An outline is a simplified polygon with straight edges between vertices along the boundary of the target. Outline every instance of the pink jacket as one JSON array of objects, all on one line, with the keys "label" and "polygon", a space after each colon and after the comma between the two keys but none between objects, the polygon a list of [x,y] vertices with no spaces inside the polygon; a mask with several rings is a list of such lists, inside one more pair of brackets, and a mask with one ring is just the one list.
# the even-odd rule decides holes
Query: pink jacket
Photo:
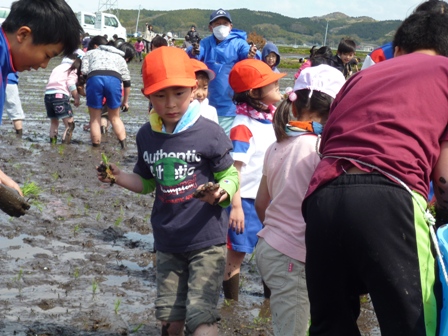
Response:
[{"label": "pink jacket", "polygon": [[143,42],[137,42],[139,41],[135,42],[134,47],[137,53],[142,52],[144,48],[144,46]]},{"label": "pink jacket", "polygon": [[64,62],[53,69],[53,70],[50,76],[46,87],[46,91],[50,91],[54,93],[61,93],[71,96],[70,87],[76,87],[75,85],[78,79],[76,70],[72,70],[70,73],[66,71],[71,67],[71,63],[67,62],[67,63]]}]

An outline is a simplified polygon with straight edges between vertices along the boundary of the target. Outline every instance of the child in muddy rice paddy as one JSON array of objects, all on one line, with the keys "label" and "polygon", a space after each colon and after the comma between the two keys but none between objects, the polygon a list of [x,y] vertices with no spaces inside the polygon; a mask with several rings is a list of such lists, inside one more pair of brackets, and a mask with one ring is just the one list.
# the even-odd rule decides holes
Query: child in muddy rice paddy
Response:
[{"label": "child in muddy rice paddy", "polygon": [[[234,147],[231,154],[235,162],[235,166],[240,173],[241,187],[232,200],[230,211],[227,245],[227,258],[223,284],[224,294],[226,299],[238,300],[240,284],[239,282],[241,265],[246,253],[252,253],[258,239],[257,234],[262,228],[262,224],[258,218],[254,206],[254,202],[262,175],[263,158],[267,148],[276,140],[272,121],[275,110],[274,104],[281,100],[278,80],[287,74],[274,73],[271,68],[261,60],[248,59],[236,63],[229,75],[229,82],[234,93],[233,100],[236,105],[236,115],[230,130],[230,137]],[[269,297],[269,289],[264,287],[265,297]]]},{"label": "child in muddy rice paddy", "polygon": [[191,58],[191,60],[196,76],[198,86],[194,93],[194,97],[201,105],[201,115],[206,118],[218,123],[218,118],[216,108],[210,105],[209,106],[208,93],[208,88],[209,84],[215,77],[215,73],[206,66],[206,64],[196,59]]},{"label": "child in muddy rice paddy", "polygon": [[330,105],[345,82],[344,77],[340,71],[328,65],[319,65],[302,70],[294,85],[294,89],[276,110],[273,123],[277,141],[268,148],[264,157],[263,174],[258,190],[255,202],[255,209],[264,226],[258,234],[259,239],[255,251],[257,267],[264,281],[271,291],[270,304],[272,317],[273,331],[276,336],[306,336],[310,312],[305,274],[305,222],[302,215],[301,205],[312,175],[320,159],[316,149],[317,142],[329,113]]},{"label": "child in muddy rice paddy", "polygon": [[137,55],[136,61],[138,58],[141,63],[142,61],[142,53],[144,49],[144,44],[141,40],[140,38],[135,42],[134,46],[136,53],[136,57]]},{"label": "child in muddy rice paddy", "polygon": [[[19,0],[12,3],[10,13],[3,23],[0,32],[0,123],[5,99],[5,86],[7,82],[7,75],[12,72],[43,68],[47,66],[50,59],[60,54],[68,55],[78,48],[79,38],[83,30],[69,5],[63,0]],[[22,193],[18,184],[0,170],[0,182]],[[59,27],[55,31],[54,27]]]},{"label": "child in muddy rice paddy", "polygon": [[77,89],[77,84],[80,76],[81,56],[75,53],[64,58],[61,64],[55,67],[51,73],[46,87],[44,100],[47,114],[51,121],[50,128],[50,143],[54,144],[57,142],[59,122],[60,118],[63,121],[65,128],[62,138],[62,143],[69,144],[72,136],[75,125],[72,108],[70,104],[70,97],[74,97],[74,106],[77,107],[80,105],[80,96]]},{"label": "child in muddy rice paddy", "polygon": [[[447,335],[439,331],[443,300],[434,246],[430,231],[432,227],[448,222],[448,116],[447,112],[448,94],[446,83],[448,79],[448,13],[443,9],[439,12],[416,12],[408,17],[396,31],[393,43],[396,57],[354,74],[342,88],[334,102],[322,136],[320,150],[322,158],[313,175],[302,206],[306,227],[306,275],[311,311],[310,335],[360,335],[356,319],[360,312],[359,294],[370,294],[382,335],[406,336]],[[434,180],[436,222],[426,210],[430,179]],[[441,1],[428,1],[428,3],[445,3]]]},{"label": "child in muddy rice paddy", "polygon": [[[87,105],[89,109],[90,119],[90,128],[92,147],[98,147],[101,143],[101,118],[103,97],[106,97],[106,103],[108,110],[108,117],[122,149],[126,149],[126,131],[123,123],[120,117],[120,107],[128,109],[128,99],[130,91],[130,75],[125,58],[125,52],[107,44],[107,40],[101,36],[95,36],[90,41],[88,50],[83,59],[81,70],[82,74],[87,77],[86,90]],[[122,83],[124,88],[124,94],[122,99]]]},{"label": "child in muddy rice paddy", "polygon": [[[137,132],[137,162],[132,173],[123,172],[113,163],[110,167],[115,183],[134,192],[146,194],[156,192],[151,218],[155,244],[157,264],[157,283],[156,316],[162,323],[162,335],[184,335],[184,326],[191,335],[218,335],[218,328],[216,322],[220,319],[217,308],[225,262],[225,247],[228,216],[223,208],[229,204],[238,187],[238,175],[229,152],[232,148],[232,144],[221,127],[200,115],[200,103],[191,99],[197,84],[195,74],[189,58],[182,49],[161,46],[146,56],[143,63],[143,94],[151,100],[156,114]],[[111,179],[98,172],[99,181],[110,183]]]}]

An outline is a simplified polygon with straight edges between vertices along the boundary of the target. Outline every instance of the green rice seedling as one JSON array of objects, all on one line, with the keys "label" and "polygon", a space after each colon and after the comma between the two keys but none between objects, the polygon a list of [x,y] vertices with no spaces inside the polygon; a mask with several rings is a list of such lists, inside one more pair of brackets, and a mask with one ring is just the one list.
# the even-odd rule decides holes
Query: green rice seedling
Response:
[{"label": "green rice seedling", "polygon": [[85,204],[84,207],[84,215],[88,215],[90,207],[89,204]]},{"label": "green rice seedling", "polygon": [[92,294],[94,297],[99,287],[98,282],[94,279],[93,278],[92,285]]},{"label": "green rice seedling", "polygon": [[39,200],[33,200],[32,202],[31,200],[31,205],[37,208],[39,211],[40,212],[42,213],[43,207],[43,203],[38,201]]},{"label": "green rice seedling", "polygon": [[22,284],[21,280],[23,275],[23,271],[24,270],[20,269],[18,275],[15,277],[14,277],[13,281],[17,284],[19,292],[19,296],[21,296],[22,292]]},{"label": "green rice seedling", "polygon": [[74,278],[77,279],[78,279],[80,274],[79,273],[79,269],[80,268],[76,267],[73,273]]},{"label": "green rice seedling", "polygon": [[148,214],[144,217],[144,221],[146,222],[149,221],[149,220],[151,216],[152,215]]},{"label": "green rice seedling", "polygon": [[22,279],[23,273],[23,271],[24,270],[20,269],[18,275],[16,277],[16,281],[20,281]]},{"label": "green rice seedling", "polygon": [[96,217],[96,221],[99,221],[101,217],[101,212],[98,212]]},{"label": "green rice seedling", "polygon": [[57,172],[53,172],[55,173],[51,173],[53,174],[51,175],[54,180],[58,180],[59,178],[59,173]]},{"label": "green rice seedling", "polygon": [[28,182],[25,182],[22,188],[21,187],[24,197],[28,197],[37,196],[42,192],[42,190],[36,183],[27,181]]},{"label": "green rice seedling", "polygon": [[233,300],[229,299],[224,299],[223,303],[225,307],[227,307],[231,306]]},{"label": "green rice seedling", "polygon": [[78,225],[77,223],[74,227],[73,232],[75,237],[77,235],[80,229],[79,223]]},{"label": "green rice seedling", "polygon": [[115,227],[119,227],[123,220],[123,216],[121,215],[119,215],[115,221],[114,224]]},{"label": "green rice seedling", "polygon": [[264,324],[269,324],[270,322],[270,318],[264,317],[255,317],[253,321],[253,323],[257,326]]},{"label": "green rice seedling", "polygon": [[65,149],[65,145],[62,144],[58,146],[58,152],[60,156],[63,156],[64,154]]},{"label": "green rice seedling", "polygon": [[139,330],[143,325],[143,323],[140,323],[139,325],[134,328],[131,332],[131,333],[135,333],[139,331]]},{"label": "green rice seedling", "polygon": [[41,194],[42,190],[36,183],[27,181],[22,188],[22,191],[24,195],[24,197],[29,197],[27,198],[32,199],[29,203],[33,206],[37,208],[41,213],[43,208],[43,203],[38,200],[37,197]]},{"label": "green rice seedling", "polygon": [[110,164],[109,163],[109,160],[107,156],[103,153],[101,153],[103,163],[106,165]]},{"label": "green rice seedling", "polygon": [[114,306],[114,311],[117,316],[118,312],[121,302],[121,300],[117,298],[115,301]]},{"label": "green rice seedling", "polygon": [[368,295],[363,295],[361,296],[360,297],[360,302],[361,304],[365,303],[364,304],[369,302],[369,298]]}]

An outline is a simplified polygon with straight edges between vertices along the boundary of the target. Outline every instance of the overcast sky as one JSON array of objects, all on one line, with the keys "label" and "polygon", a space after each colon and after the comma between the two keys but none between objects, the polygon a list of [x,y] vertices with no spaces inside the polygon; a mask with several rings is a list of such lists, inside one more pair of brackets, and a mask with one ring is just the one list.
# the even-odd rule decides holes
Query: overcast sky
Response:
[{"label": "overcast sky", "polygon": [[[224,5],[224,10],[229,10],[237,8],[247,8],[251,10],[269,11],[279,13],[286,16],[298,18],[303,17],[321,16],[334,12],[341,12],[353,17],[362,16],[369,16],[377,20],[384,20],[395,19],[402,20],[408,16],[416,6],[423,2],[422,0],[343,0],[341,1],[333,0],[247,0],[243,1],[239,0],[229,0],[225,1],[205,0],[182,1],[176,0],[167,1],[119,0],[67,0],[74,11],[97,11],[99,4],[108,3],[117,4],[115,7],[125,9],[138,9],[140,4],[142,9],[161,10],[165,10],[195,8],[216,10]],[[14,1],[6,0],[1,0],[0,6],[9,6]]]}]

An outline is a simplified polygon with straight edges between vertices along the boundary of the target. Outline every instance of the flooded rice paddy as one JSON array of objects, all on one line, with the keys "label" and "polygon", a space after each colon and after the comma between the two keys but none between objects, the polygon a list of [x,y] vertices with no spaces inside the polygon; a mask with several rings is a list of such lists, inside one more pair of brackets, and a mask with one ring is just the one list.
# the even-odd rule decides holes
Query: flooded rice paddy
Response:
[{"label": "flooded rice paddy", "polygon": [[[76,125],[71,145],[49,144],[49,121],[46,117],[43,99],[46,82],[51,71],[61,60],[57,58],[51,61],[48,68],[20,74],[19,91],[26,117],[22,138],[17,138],[10,122],[5,118],[0,128],[0,167],[21,185],[27,182],[35,182],[41,189],[39,196],[29,200],[33,205],[25,216],[16,219],[0,212],[0,335],[160,335],[160,325],[154,317],[155,283],[155,265],[150,218],[153,199],[150,195],[138,195],[116,186],[111,186],[97,182],[95,167],[100,161],[102,152],[123,169],[131,171],[136,160],[135,134],[147,120],[148,102],[141,94],[140,62],[130,63],[132,82],[129,112],[122,114],[128,136],[128,150],[121,152],[114,134],[105,135],[100,149],[90,147],[90,134],[83,130],[83,125],[89,122],[85,102],[78,108],[74,108]],[[219,327],[221,335],[273,335],[270,322],[269,303],[263,298],[261,282],[254,261],[247,256],[243,266],[240,302],[228,305],[222,298],[219,304],[222,316]],[[368,303],[364,305],[361,323],[364,335],[379,335],[373,313]],[[281,82],[281,87],[293,86],[293,70]]]}]

